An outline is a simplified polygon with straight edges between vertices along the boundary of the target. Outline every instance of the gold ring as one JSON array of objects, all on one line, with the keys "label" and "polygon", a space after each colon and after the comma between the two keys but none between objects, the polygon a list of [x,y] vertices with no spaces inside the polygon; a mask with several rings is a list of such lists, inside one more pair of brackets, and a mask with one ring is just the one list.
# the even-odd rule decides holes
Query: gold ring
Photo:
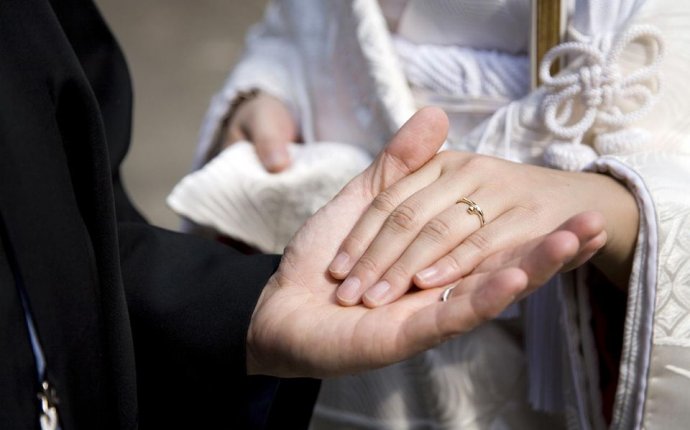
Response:
[{"label": "gold ring", "polygon": [[442,302],[446,302],[450,299],[450,295],[455,287],[457,286],[455,285],[445,289],[442,294],[441,299]]},{"label": "gold ring", "polygon": [[469,206],[466,213],[473,215],[477,215],[479,218],[481,227],[485,226],[485,221],[484,214],[481,208],[473,201],[468,198],[464,197],[457,201],[457,203],[463,203]]}]

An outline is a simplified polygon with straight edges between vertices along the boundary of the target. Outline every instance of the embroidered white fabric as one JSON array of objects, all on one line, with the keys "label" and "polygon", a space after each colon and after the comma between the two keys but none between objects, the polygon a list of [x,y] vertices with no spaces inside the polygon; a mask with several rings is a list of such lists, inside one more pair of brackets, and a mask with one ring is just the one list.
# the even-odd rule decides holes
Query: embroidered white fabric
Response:
[{"label": "embroidered white fabric", "polygon": [[413,43],[400,36],[394,36],[395,48],[408,81],[414,87],[425,89],[447,96],[456,96],[470,99],[483,98],[493,98],[512,100],[523,97],[529,91],[529,58],[525,55],[516,55],[493,50],[482,50],[456,46]]},{"label": "embroidered white fabric", "polygon": [[[596,118],[602,110],[613,116],[617,107],[624,114],[645,106],[643,90],[623,104],[604,104],[640,84],[654,94],[657,88],[653,74],[635,82],[636,70],[650,65],[663,48],[652,31],[625,46],[616,61],[610,62],[613,45],[640,22],[662,28],[668,55],[658,73],[667,90],[659,94],[661,101],[646,118],[635,118],[635,122],[612,133],[596,121],[585,132],[578,145],[621,161],[620,171],[636,172],[649,191],[649,199],[631,184],[631,190],[644,204],[643,211],[654,211],[658,225],[658,237],[652,225],[642,224],[630,287],[630,307],[628,312],[618,397],[615,407],[613,429],[654,428],[661,419],[658,405],[673,405],[679,417],[690,414],[680,398],[668,398],[668,383],[680,388],[679,381],[664,366],[670,362],[659,354],[660,348],[687,348],[690,307],[684,293],[688,278],[688,251],[685,240],[689,203],[685,197],[688,187],[688,150],[668,155],[670,149],[689,144],[690,127],[690,86],[686,71],[690,56],[690,3],[666,0],[577,0],[571,34],[581,34],[603,62],[572,58],[564,76],[573,71],[571,82],[557,82],[549,88],[541,88],[499,110],[491,119],[456,143],[454,147],[541,165],[555,135],[545,125],[542,107],[548,95],[572,106],[571,114],[580,115],[596,106]],[[239,82],[249,85],[253,73],[258,81],[277,86],[295,107],[308,140],[333,140],[352,143],[373,154],[415,109],[413,101],[376,1],[326,2],[319,0],[285,0],[271,4],[278,19],[263,26],[268,45],[305,48],[307,53],[298,66],[256,46],[243,63],[241,76],[231,79],[210,110],[201,147],[207,144]],[[407,378],[407,372],[394,368],[362,374],[362,384],[370,388],[340,399],[334,408],[320,400],[314,419],[342,417],[341,426],[408,428],[418,422],[412,414],[417,400],[413,379],[407,392],[386,391],[379,379]],[[570,428],[590,428],[579,398],[586,394],[578,339],[573,338],[565,362],[567,380],[542,372],[560,358],[561,350],[547,352],[539,342],[529,342],[529,398],[547,410],[551,389],[563,389]],[[445,397],[443,388],[438,388],[438,397],[430,401],[436,413],[457,405],[457,397]],[[347,387],[351,380],[324,381],[325,391]],[[558,122],[563,116],[554,114],[554,125],[568,127],[576,122]],[[376,415],[357,415],[360,421],[350,422],[346,418],[366,410]],[[577,328],[563,321],[562,332],[567,335]],[[459,397],[470,396],[474,386],[467,385]],[[333,43],[327,50],[317,47],[323,39]],[[573,137],[558,138],[566,145],[574,144]],[[653,323],[655,349],[649,345]],[[564,301],[570,307],[575,306],[568,295]],[[274,68],[290,72],[268,74]],[[557,318],[541,325],[560,324]],[[589,69],[579,73],[577,65],[584,65]],[[635,48],[648,44],[649,52]],[[528,336],[540,337],[537,328]],[[650,366],[650,378],[642,371]],[[621,68],[614,74],[612,64]],[[565,110],[554,107],[557,114]]]},{"label": "embroidered white fabric", "polygon": [[[524,24],[530,20],[530,0],[408,0],[402,12],[395,32],[415,44],[450,46],[456,46],[479,50],[498,51],[515,55],[526,54],[528,50],[529,36],[529,26]],[[378,0],[383,4],[391,1],[395,2],[400,0]]]},{"label": "embroidered white fabric", "polygon": [[306,220],[330,199],[353,177],[369,165],[371,158],[366,152],[350,145],[326,142],[307,145],[290,144],[289,151],[294,163],[291,168],[279,174],[268,173],[262,165],[251,143],[245,141],[233,144],[199,170],[188,175],[176,185],[167,200],[168,205],[177,213],[200,225],[211,227],[221,233],[249,244],[266,253],[281,253],[293,235]]}]

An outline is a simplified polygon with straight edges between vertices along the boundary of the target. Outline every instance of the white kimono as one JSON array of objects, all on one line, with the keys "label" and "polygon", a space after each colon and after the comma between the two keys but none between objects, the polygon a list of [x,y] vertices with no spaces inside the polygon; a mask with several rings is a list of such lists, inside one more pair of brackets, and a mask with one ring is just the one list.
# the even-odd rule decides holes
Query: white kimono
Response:
[{"label": "white kimono", "polygon": [[[635,27],[646,23],[660,29],[665,45],[665,58],[657,73],[663,89],[649,113],[615,124],[615,131],[584,125],[576,132],[554,117],[549,125],[545,119],[549,104],[567,103],[569,98],[585,100],[583,119],[590,108],[596,117],[598,104],[587,97],[604,96],[606,82],[585,97],[580,78],[577,88],[558,84],[544,86],[501,109],[452,147],[541,165],[546,157],[555,166],[598,171],[619,178],[637,198],[640,210],[640,228],[629,287],[620,374],[611,428],[687,428],[690,422],[690,406],[683,387],[690,387],[690,83],[686,76],[690,61],[690,2],[675,0],[576,0],[569,22],[570,31],[602,54],[602,68],[617,40],[624,49],[616,59],[624,78],[638,71],[644,61],[639,51],[619,39],[633,28],[654,36],[652,27]],[[489,323],[460,338],[404,362],[380,370],[325,381],[314,413],[313,428],[605,428],[599,395],[597,357],[593,347],[584,277],[582,271],[559,276],[521,307],[528,320],[539,321],[541,328],[526,328],[527,334],[522,338],[523,325],[507,319]],[[270,3],[264,21],[251,30],[245,55],[230,76],[221,92],[214,97],[201,133],[197,164],[203,159],[237,91],[258,88],[282,99],[294,112],[306,142],[343,142],[375,155],[416,108],[376,0],[284,0]],[[578,50],[571,51],[566,73],[578,77],[590,64],[579,61]],[[170,203],[183,213],[184,199],[172,194]]]}]

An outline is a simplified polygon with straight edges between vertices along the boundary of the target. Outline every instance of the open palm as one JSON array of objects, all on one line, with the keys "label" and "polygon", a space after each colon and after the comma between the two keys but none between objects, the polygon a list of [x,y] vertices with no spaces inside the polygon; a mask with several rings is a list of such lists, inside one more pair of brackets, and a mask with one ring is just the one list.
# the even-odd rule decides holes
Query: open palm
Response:
[{"label": "open palm", "polygon": [[336,302],[335,291],[339,282],[329,275],[328,266],[343,240],[376,195],[403,177],[418,169],[433,157],[445,138],[448,124],[445,115],[438,109],[428,108],[420,111],[406,123],[368,169],[349,183],[336,197],[306,222],[287,247],[279,268],[261,295],[249,328],[247,365],[249,372],[286,376],[330,376],[378,367],[402,360],[472,328],[499,313],[529,287],[536,287],[535,282],[548,279],[581,250],[579,244],[598,231],[596,215],[564,226],[550,235],[493,256],[473,274],[463,279],[448,303],[440,302],[440,288],[411,292],[394,303],[373,309],[361,306],[343,307]]}]

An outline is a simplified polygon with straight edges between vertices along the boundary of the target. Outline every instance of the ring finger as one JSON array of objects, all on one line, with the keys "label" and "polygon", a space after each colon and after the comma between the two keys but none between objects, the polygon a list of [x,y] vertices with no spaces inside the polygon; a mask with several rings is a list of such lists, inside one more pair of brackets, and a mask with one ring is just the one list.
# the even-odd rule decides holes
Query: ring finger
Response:
[{"label": "ring finger", "polygon": [[338,290],[337,295],[341,303],[350,305],[359,303],[363,292],[374,284],[380,277],[402,254],[423,228],[427,222],[450,206],[454,205],[456,200],[454,196],[461,192],[463,185],[458,181],[453,181],[446,178],[441,178],[425,188],[415,193],[392,211],[385,221],[373,240],[350,271],[347,277]]},{"label": "ring finger", "polygon": [[[404,294],[410,287],[413,276],[422,269],[428,267],[440,258],[451,251],[468,237],[480,229],[490,228],[495,220],[500,218],[507,205],[503,202],[489,197],[493,192],[479,189],[468,197],[461,198],[451,206],[428,222],[398,259],[394,262],[377,283],[364,293],[363,300],[367,306],[374,307],[394,301]],[[475,202],[487,202],[481,209]],[[481,225],[486,222],[486,226]]]}]

